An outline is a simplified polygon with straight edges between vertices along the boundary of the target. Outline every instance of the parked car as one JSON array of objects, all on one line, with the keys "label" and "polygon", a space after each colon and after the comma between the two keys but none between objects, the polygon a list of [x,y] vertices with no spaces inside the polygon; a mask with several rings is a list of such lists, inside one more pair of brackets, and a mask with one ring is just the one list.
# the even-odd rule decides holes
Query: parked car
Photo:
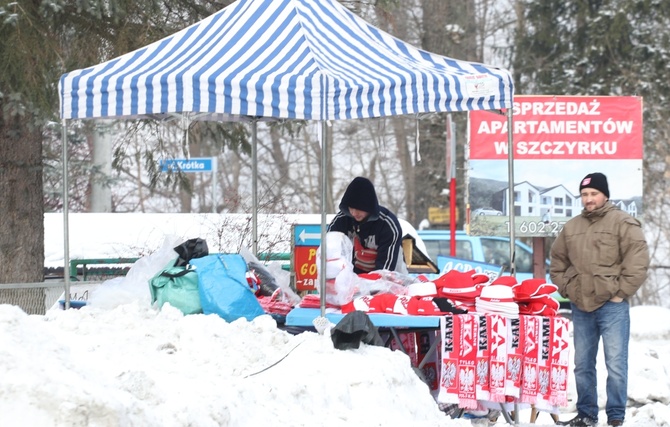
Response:
[{"label": "parked car", "polygon": [[[503,267],[503,275],[510,273],[510,247],[509,238],[498,236],[477,236],[469,235],[462,231],[456,231],[456,248],[455,258],[490,264],[498,265]],[[450,243],[451,239],[450,230],[419,230],[418,233],[426,248],[428,256],[439,265],[438,258],[439,254],[451,258]],[[533,253],[531,247],[517,240],[515,244],[515,258],[516,278],[518,282],[534,277],[533,266]],[[561,304],[561,311],[569,310],[569,302],[557,293],[553,295]],[[549,261],[548,258],[545,262],[545,275],[547,283],[551,281],[549,274]]]},{"label": "parked car", "polygon": [[486,215],[497,216],[501,216],[504,214],[500,211],[489,207],[484,207],[486,208],[480,208],[476,209],[473,211],[473,215],[477,216]]}]

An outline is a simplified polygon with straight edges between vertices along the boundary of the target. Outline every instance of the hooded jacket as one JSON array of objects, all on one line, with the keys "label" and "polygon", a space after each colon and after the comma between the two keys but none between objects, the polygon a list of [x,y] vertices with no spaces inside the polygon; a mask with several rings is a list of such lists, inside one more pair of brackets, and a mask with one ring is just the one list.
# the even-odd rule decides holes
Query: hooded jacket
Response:
[{"label": "hooded jacket", "polygon": [[634,295],[646,279],[649,262],[648,248],[640,222],[608,201],[604,206],[591,212],[584,209],[580,215],[568,221],[552,246],[550,272],[552,282],[557,285],[560,294],[567,298],[581,310],[588,312],[594,311],[616,296],[626,299]]},{"label": "hooded jacket", "polygon": [[[402,255],[402,229],[396,216],[388,209],[379,205],[375,189],[371,181],[362,177],[356,177],[348,186],[342,198],[338,212],[328,227],[328,231],[338,231],[345,234],[354,241],[358,240],[364,249],[374,249],[377,253],[373,268],[367,271],[360,268],[360,263],[356,263],[356,249],[353,254],[354,272],[358,274],[376,270],[384,270],[406,272],[406,267]],[[370,213],[363,222],[356,221],[349,212],[350,207]]]}]

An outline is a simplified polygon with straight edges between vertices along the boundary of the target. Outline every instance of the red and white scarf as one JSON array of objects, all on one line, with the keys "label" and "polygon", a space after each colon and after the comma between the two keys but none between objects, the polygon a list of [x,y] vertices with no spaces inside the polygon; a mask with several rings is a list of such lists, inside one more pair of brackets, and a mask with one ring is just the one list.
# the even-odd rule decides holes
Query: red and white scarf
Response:
[{"label": "red and white scarf", "polygon": [[490,401],[495,402],[505,402],[505,393],[507,350],[507,317],[495,314],[490,314],[488,327],[489,333],[489,344],[490,396]]},{"label": "red and white scarf", "polygon": [[435,344],[435,341],[439,340],[439,333],[431,331],[429,332],[419,332],[415,333],[417,336],[418,361],[419,365],[423,365],[422,370],[425,379],[430,389],[431,394],[435,398],[437,398],[439,391],[439,372],[438,370],[440,365],[439,360],[440,358],[439,351],[428,352],[433,345],[439,345],[439,343]]},{"label": "red and white scarf", "polygon": [[416,342],[416,333],[409,333],[399,332],[397,336],[401,339],[399,343],[394,336],[389,343],[389,348],[392,350],[400,350],[407,354],[410,360],[412,366],[418,366],[419,361],[418,358]]},{"label": "red and white scarf", "polygon": [[461,314],[456,316],[460,325],[460,332],[459,336],[460,342],[460,350],[458,364],[458,386],[459,408],[473,409],[477,408],[477,400],[475,394],[475,372],[477,349],[477,325],[476,316],[469,314]]},{"label": "red and white scarf", "polygon": [[568,327],[568,320],[562,317],[553,317],[552,332],[552,353],[550,358],[551,380],[550,387],[551,389],[549,403],[554,406],[561,407],[567,406],[567,388],[568,370],[570,351],[568,338],[569,334]]},{"label": "red and white scarf", "polygon": [[489,358],[488,319],[487,315],[481,314],[480,315],[476,315],[478,340],[477,345],[476,368],[475,372],[476,384],[476,390],[475,392],[477,400],[488,401],[490,397]]},{"label": "red and white scarf", "polygon": [[569,359],[568,320],[559,317],[523,316],[518,320],[495,314],[463,314],[442,316],[440,325],[441,350],[441,367],[438,403],[457,404],[462,408],[476,408],[479,401],[502,403],[506,401],[506,396],[518,397],[520,403],[534,404],[537,409],[556,412],[558,407],[567,406],[567,384]]},{"label": "red and white scarf", "polygon": [[507,346],[506,388],[505,386],[506,395],[518,398],[520,395],[522,368],[525,348],[525,315],[518,318],[509,318],[507,321],[508,325]]},{"label": "red and white scarf", "polygon": [[457,371],[460,351],[460,319],[459,315],[447,315],[441,317],[440,324],[440,328],[442,344],[442,348],[440,382],[440,387],[437,400],[439,403],[452,404],[458,404],[459,400]]},{"label": "red and white scarf", "polygon": [[541,317],[540,330],[541,334],[538,364],[538,393],[535,405],[537,409],[550,411],[554,407],[549,403],[551,390],[550,388],[551,376],[550,357],[552,353],[552,345],[553,343],[551,335],[552,331],[552,318],[546,317]]},{"label": "red and white scarf", "polygon": [[523,370],[521,388],[520,402],[523,403],[535,404],[538,393],[538,366],[539,352],[541,344],[541,316],[521,316],[525,318],[525,352],[522,367]]}]

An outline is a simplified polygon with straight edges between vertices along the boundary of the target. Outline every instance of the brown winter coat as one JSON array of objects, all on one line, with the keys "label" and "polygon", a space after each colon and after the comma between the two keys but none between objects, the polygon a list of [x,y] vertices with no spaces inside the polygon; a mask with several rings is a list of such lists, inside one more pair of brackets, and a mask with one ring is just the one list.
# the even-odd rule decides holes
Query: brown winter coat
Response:
[{"label": "brown winter coat", "polygon": [[649,252],[640,222],[609,202],[604,206],[591,212],[583,210],[581,215],[568,221],[552,246],[550,273],[552,282],[558,286],[559,293],[564,297],[568,298],[580,309],[587,312],[592,312],[614,297],[629,298],[638,290],[646,279],[649,262]]}]

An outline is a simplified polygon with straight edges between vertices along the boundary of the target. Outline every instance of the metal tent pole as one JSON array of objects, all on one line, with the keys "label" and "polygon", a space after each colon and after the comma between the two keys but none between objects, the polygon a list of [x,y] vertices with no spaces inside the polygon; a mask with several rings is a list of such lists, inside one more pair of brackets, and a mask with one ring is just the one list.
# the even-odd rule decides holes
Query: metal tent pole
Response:
[{"label": "metal tent pole", "polygon": [[508,180],[509,184],[508,199],[508,214],[510,226],[510,274],[514,277],[516,272],[515,265],[515,213],[514,209],[515,205],[514,200],[514,150],[513,131],[512,108],[507,109],[508,141]]},{"label": "metal tent pole", "polygon": [[[514,187],[515,183],[514,178],[514,152],[513,129],[513,109],[511,106],[507,111],[508,141],[508,171],[509,175],[508,179],[509,183],[509,196],[508,203],[510,230],[510,273],[513,277],[516,275],[515,258],[515,222],[514,199]],[[514,401],[514,424],[519,425],[519,408],[517,398]]]},{"label": "metal tent pole", "polygon": [[63,267],[64,283],[64,294],[65,302],[64,307],[66,310],[70,308],[70,295],[69,242],[69,219],[68,215],[69,211],[68,184],[67,129],[67,123],[65,119],[62,120],[62,172],[63,176],[62,180],[63,184],[62,192],[63,202],[63,221],[64,243],[64,263]]},{"label": "metal tent pole", "polygon": [[328,151],[327,124],[328,110],[327,111],[328,88],[328,82],[326,74],[322,72],[320,77],[321,89],[321,101],[320,105],[321,111],[321,199],[321,232],[319,269],[320,273],[318,276],[319,280],[320,310],[321,320],[325,320],[325,309],[326,303],[325,299],[326,291],[326,269],[327,253],[326,230],[327,225],[326,218],[328,179],[327,157]]},{"label": "metal tent pole", "polygon": [[252,204],[253,208],[252,215],[252,253],[256,256],[258,256],[258,235],[257,231],[258,219],[257,181],[258,168],[257,163],[257,124],[258,120],[255,116],[252,120]]},{"label": "metal tent pole", "polygon": [[327,157],[328,149],[327,126],[327,121],[323,119],[321,129],[322,138],[321,165],[321,176],[322,180],[321,185],[322,189],[321,200],[321,241],[320,265],[319,284],[321,317],[325,317],[326,274],[325,276],[326,268],[327,253],[326,240],[326,226],[327,228],[326,217],[327,185],[328,184],[327,175]]}]

